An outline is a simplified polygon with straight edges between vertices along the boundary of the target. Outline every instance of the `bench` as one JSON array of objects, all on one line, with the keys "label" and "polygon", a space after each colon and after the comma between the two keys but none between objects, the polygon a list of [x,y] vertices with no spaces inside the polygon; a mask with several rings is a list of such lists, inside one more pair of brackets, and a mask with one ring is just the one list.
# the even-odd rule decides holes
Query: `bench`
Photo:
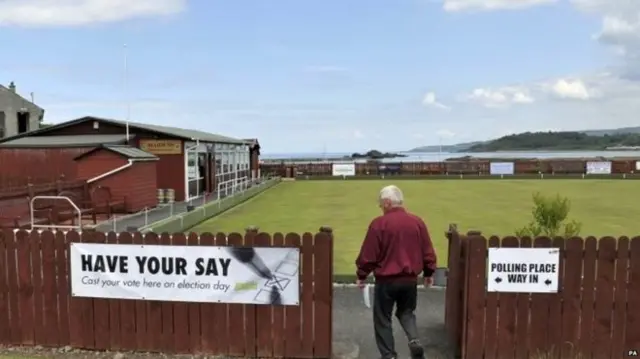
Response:
[{"label": "bench", "polygon": [[127,197],[119,198],[114,198],[111,191],[110,187],[104,186],[97,186],[91,190],[91,201],[95,210],[100,213],[106,213],[109,219],[115,213],[122,212],[126,212],[127,206]]},{"label": "bench", "polygon": [[[65,200],[59,199],[51,203],[51,216],[54,223],[62,223],[71,220],[71,225],[76,225],[76,221],[78,217],[78,211]],[[88,219],[92,220],[93,224],[97,224],[97,220],[96,211],[92,202],[71,191],[63,191],[58,194],[58,196],[69,198],[80,210],[80,219]]]}]

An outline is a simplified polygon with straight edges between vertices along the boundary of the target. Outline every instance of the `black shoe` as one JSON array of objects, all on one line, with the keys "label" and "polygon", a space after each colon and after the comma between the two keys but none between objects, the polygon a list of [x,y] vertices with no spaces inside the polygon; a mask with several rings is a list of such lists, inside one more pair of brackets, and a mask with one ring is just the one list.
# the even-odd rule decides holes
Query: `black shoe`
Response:
[{"label": "black shoe", "polygon": [[417,340],[413,340],[409,342],[409,347],[412,359],[424,359],[424,350],[419,341]]}]

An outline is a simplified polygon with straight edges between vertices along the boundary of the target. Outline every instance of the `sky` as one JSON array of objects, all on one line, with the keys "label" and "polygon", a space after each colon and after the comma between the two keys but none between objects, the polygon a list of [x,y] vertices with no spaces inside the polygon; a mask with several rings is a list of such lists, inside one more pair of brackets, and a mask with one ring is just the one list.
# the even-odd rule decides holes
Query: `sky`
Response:
[{"label": "sky", "polygon": [[484,140],[525,131],[601,129],[640,125],[640,0],[268,0],[0,0],[0,84],[15,82],[19,93],[46,109],[45,123],[59,123],[87,115],[203,130],[240,138],[258,138],[265,153],[353,152],[371,150],[398,151],[420,146]]}]

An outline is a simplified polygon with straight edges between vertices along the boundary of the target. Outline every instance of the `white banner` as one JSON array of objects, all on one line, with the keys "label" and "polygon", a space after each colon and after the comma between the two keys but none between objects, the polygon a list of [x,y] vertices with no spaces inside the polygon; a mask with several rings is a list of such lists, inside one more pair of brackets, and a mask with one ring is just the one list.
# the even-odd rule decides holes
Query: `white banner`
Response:
[{"label": "white banner", "polygon": [[192,302],[213,302],[251,304],[299,305],[299,276],[298,271],[300,260],[299,248],[249,248],[201,246],[126,245],[116,244],[71,243],[70,248],[71,276],[71,296],[78,297]]},{"label": "white banner", "polygon": [[490,174],[493,175],[513,175],[514,173],[514,163],[512,162],[491,162],[490,165]]},{"label": "white banner", "polygon": [[546,293],[558,293],[559,267],[559,249],[555,248],[489,248],[488,259],[487,292]]},{"label": "white banner", "polygon": [[636,171],[639,171],[640,169],[640,161],[636,161],[635,167]]},{"label": "white banner", "polygon": [[586,174],[611,174],[611,162],[606,161],[602,161],[600,162],[587,162],[586,165]]},{"label": "white banner", "polygon": [[355,163],[333,163],[332,166],[332,175],[335,176],[355,176],[356,172],[355,167]]}]

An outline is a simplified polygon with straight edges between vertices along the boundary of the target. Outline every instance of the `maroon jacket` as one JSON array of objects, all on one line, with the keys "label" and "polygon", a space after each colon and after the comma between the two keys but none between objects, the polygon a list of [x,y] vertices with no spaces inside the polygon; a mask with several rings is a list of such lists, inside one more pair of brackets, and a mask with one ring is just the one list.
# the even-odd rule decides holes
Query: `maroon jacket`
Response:
[{"label": "maroon jacket", "polygon": [[407,212],[402,208],[395,208],[381,216],[377,217],[370,224],[359,255],[356,261],[358,279],[363,280],[373,271],[377,282],[399,280],[416,280],[421,271],[426,278],[432,276],[436,268],[436,254],[426,226],[422,219]]}]

